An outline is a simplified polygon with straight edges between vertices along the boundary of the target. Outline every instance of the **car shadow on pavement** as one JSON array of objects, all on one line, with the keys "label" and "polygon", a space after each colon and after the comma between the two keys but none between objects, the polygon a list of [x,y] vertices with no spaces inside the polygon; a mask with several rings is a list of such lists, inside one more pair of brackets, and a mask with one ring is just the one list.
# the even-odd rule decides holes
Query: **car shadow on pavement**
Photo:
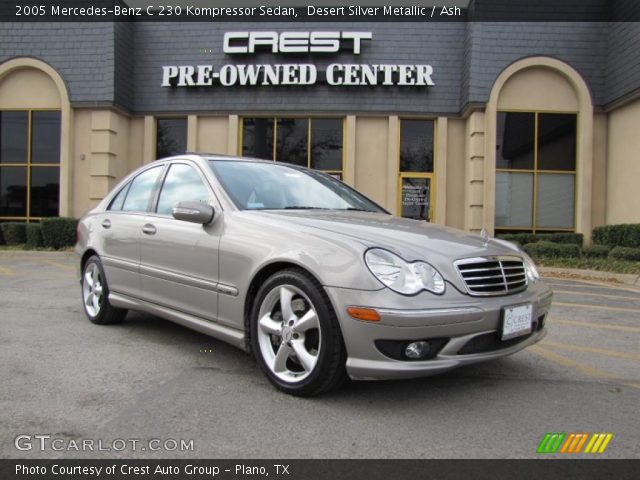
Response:
[{"label": "car shadow on pavement", "polygon": [[[364,397],[370,399],[379,396],[396,401],[401,401],[419,396],[425,399],[432,396],[439,396],[445,391],[447,397],[475,395],[485,389],[500,389],[500,385],[515,379],[523,367],[517,358],[496,359],[486,363],[461,367],[451,371],[432,376],[401,380],[375,381],[350,381],[340,389],[326,394],[319,398],[335,402],[351,401]],[[261,390],[260,394],[266,394],[270,391],[277,395],[281,395],[264,378],[257,364],[252,356],[224,342],[152,315],[130,311],[122,325],[108,327],[125,329],[129,340],[171,350],[172,355],[188,358],[196,356],[197,360],[191,367],[201,370],[206,369],[224,372],[227,368],[235,374],[241,373],[253,377],[252,383]]]}]

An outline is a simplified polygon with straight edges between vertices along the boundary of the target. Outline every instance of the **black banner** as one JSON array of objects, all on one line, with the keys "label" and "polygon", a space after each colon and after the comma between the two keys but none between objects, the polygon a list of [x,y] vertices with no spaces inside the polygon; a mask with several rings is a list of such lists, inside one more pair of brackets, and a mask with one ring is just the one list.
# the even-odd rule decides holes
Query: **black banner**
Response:
[{"label": "black banner", "polygon": [[308,480],[393,480],[397,479],[434,480],[464,479],[473,480],[491,480],[512,478],[520,480],[577,479],[581,480],[604,479],[626,480],[638,478],[639,460],[380,460],[149,460],[119,460],[0,460],[0,475],[3,480],[105,479],[114,480],[136,479],[193,480],[267,479]]},{"label": "black banner", "polygon": [[361,4],[339,1],[313,2],[309,3],[271,0],[226,1],[222,0],[206,2],[177,0],[154,2],[142,0],[41,0],[37,2],[26,0],[7,0],[0,3],[0,22],[119,22],[140,21],[169,22],[173,21],[218,22],[248,21],[255,22],[446,22],[450,21],[499,22],[640,22],[640,3],[636,0],[568,0],[560,2],[556,0],[467,0],[459,2],[435,2],[427,0],[405,1],[364,0]]}]

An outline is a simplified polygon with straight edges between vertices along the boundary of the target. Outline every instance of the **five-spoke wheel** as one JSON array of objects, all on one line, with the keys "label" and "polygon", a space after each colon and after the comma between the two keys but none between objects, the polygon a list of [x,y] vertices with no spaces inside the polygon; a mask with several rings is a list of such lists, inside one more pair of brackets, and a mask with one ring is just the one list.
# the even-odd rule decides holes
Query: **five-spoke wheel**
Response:
[{"label": "five-spoke wheel", "polygon": [[311,373],[316,366],[321,345],[321,335],[317,312],[308,297],[298,288],[292,285],[281,285],[271,290],[262,302],[259,314],[258,327],[258,336],[262,355],[266,364],[274,374],[284,381],[295,381],[303,379]]},{"label": "five-spoke wheel", "polygon": [[99,314],[102,302],[103,288],[102,286],[100,272],[96,263],[90,263],[85,270],[83,277],[82,290],[83,294],[84,306],[88,314],[93,317],[97,316]]},{"label": "five-spoke wheel", "polygon": [[268,279],[258,291],[252,312],[252,346],[258,361],[272,382],[282,390],[294,394],[304,396],[316,395],[338,386],[345,379],[344,366],[345,359],[344,348],[337,320],[326,295],[317,281],[303,271],[287,270],[275,274]]},{"label": "five-spoke wheel", "polygon": [[108,298],[109,292],[105,274],[100,259],[96,256],[91,256],[84,264],[82,271],[81,287],[84,311],[91,322],[98,324],[109,324],[121,322],[126,314],[126,310],[113,307],[110,303]]}]

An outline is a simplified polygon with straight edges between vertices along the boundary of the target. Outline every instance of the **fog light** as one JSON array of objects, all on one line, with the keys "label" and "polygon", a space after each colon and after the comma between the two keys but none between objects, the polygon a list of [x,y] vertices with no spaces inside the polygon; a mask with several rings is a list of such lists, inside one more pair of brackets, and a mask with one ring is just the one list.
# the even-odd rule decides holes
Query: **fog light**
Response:
[{"label": "fog light", "polygon": [[405,349],[404,353],[407,358],[414,359],[419,359],[425,357],[429,352],[429,343],[426,341],[419,341],[413,342],[408,344]]}]

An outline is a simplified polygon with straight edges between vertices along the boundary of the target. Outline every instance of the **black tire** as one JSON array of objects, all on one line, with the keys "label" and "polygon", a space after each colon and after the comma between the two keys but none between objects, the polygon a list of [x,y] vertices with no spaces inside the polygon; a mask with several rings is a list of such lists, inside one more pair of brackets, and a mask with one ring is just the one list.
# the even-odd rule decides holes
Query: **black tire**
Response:
[{"label": "black tire", "polygon": [[[269,277],[259,289],[252,305],[250,318],[251,338],[251,348],[256,360],[267,377],[275,387],[282,391],[295,396],[310,397],[326,393],[343,385],[348,379],[345,366],[346,362],[346,351],[338,321],[327,294],[317,280],[305,271],[297,269],[288,269],[276,273]],[[291,286],[298,289],[306,295],[317,315],[319,326],[319,333],[315,335],[318,346],[315,366],[309,372],[306,377],[299,381],[285,381],[273,372],[265,360],[258,334],[260,310],[267,295],[283,286]],[[284,335],[279,339],[284,342]],[[264,342],[265,333],[262,337]]]},{"label": "black tire", "polygon": [[[99,257],[94,255],[89,258],[84,265],[82,270],[81,287],[81,297],[84,311],[87,317],[92,323],[102,325],[119,323],[122,322],[128,310],[113,307],[109,302],[109,289],[105,273]],[[101,294],[97,303],[98,307],[97,310],[93,302],[88,306],[87,299],[87,295],[93,294],[94,290],[87,280],[87,274],[98,275],[95,278],[99,281],[101,288]]]}]

